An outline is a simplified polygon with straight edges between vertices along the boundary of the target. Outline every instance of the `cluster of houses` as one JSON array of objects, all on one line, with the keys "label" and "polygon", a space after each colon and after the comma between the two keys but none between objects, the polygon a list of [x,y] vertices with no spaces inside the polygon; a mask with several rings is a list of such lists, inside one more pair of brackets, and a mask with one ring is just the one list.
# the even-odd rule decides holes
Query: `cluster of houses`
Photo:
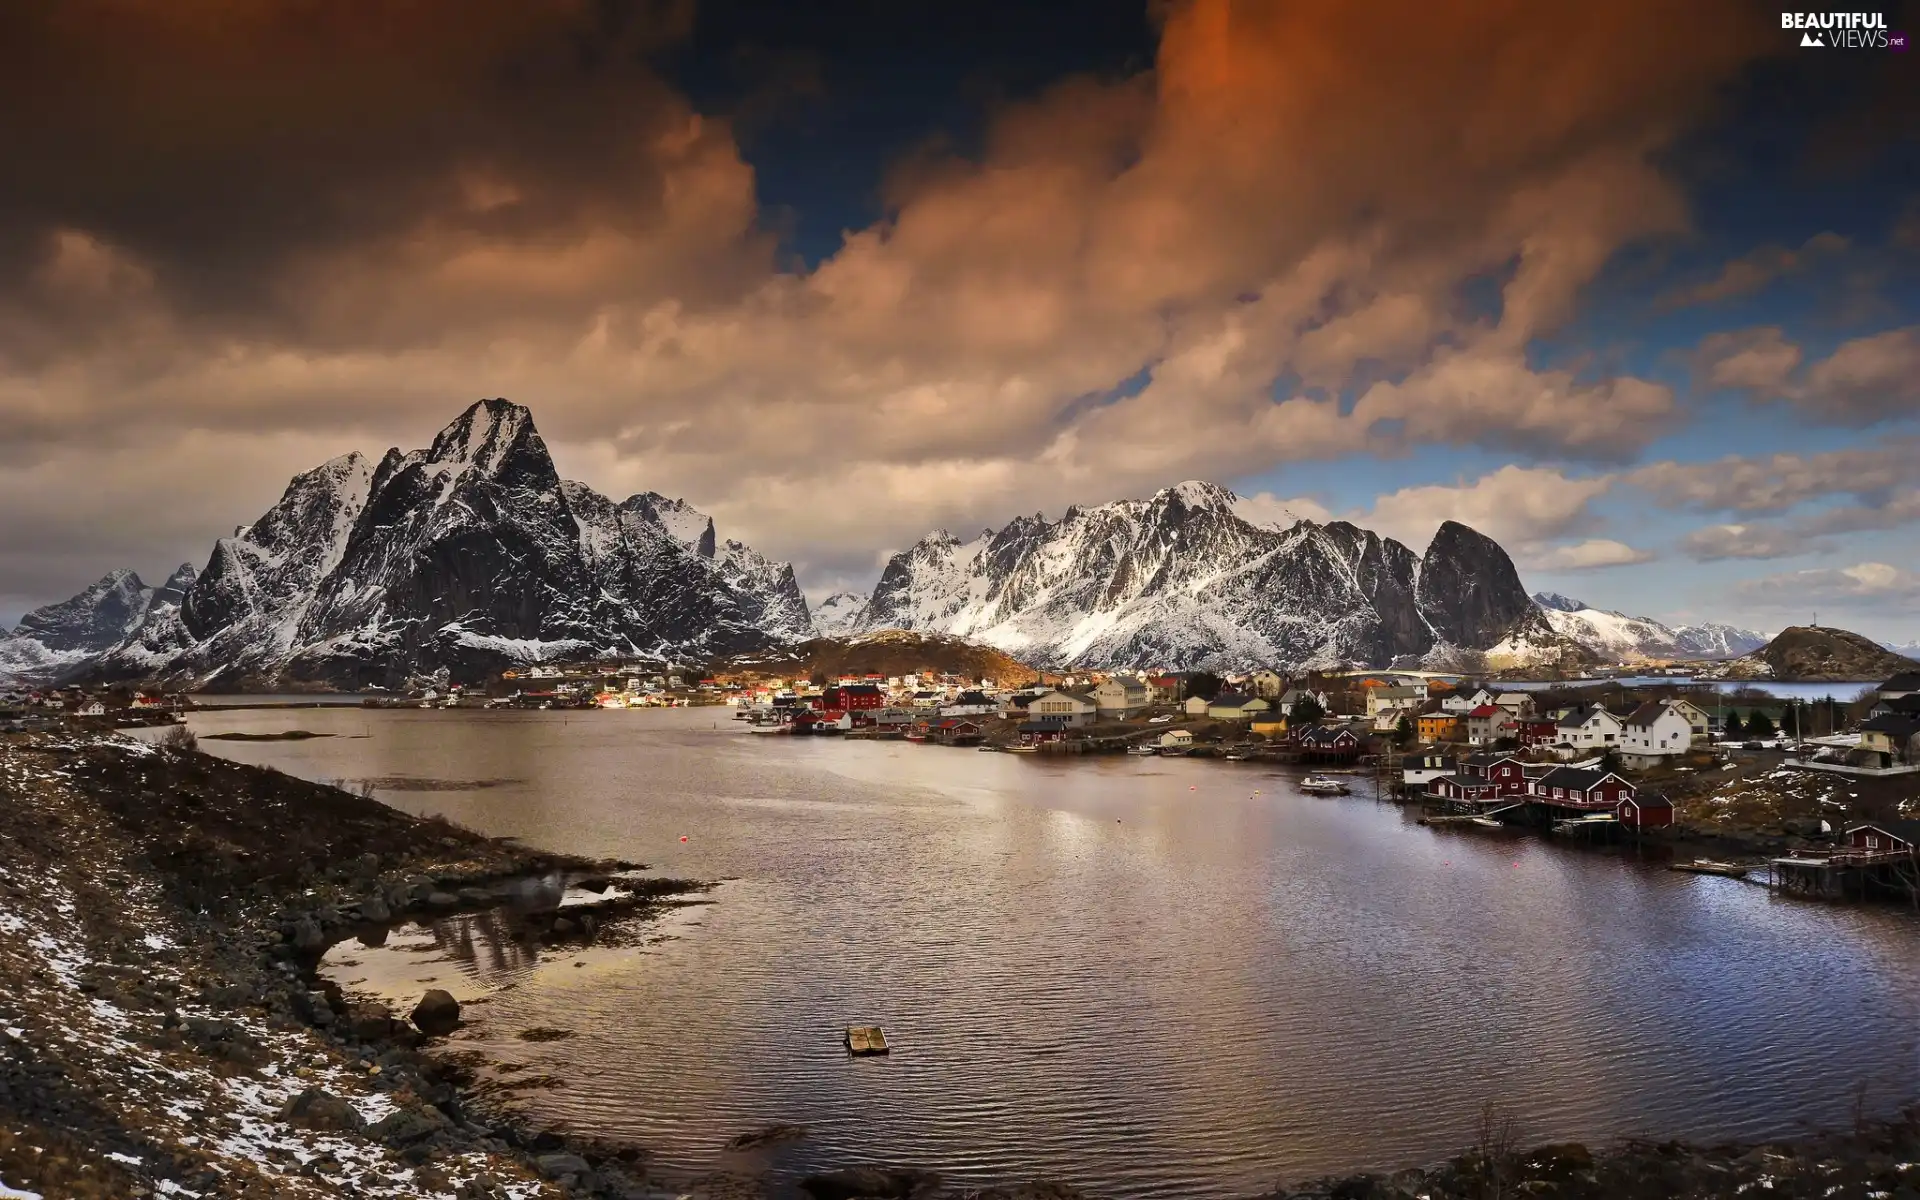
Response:
[{"label": "cluster of houses", "polygon": [[0,693],[0,732],[37,732],[81,720],[114,724],[151,724],[171,721],[189,705],[184,696],[124,689],[94,690],[70,686],[65,688]]},{"label": "cluster of houses", "polygon": [[1674,806],[1662,795],[1640,789],[1634,782],[1604,767],[1599,759],[1577,764],[1525,761],[1510,754],[1478,751],[1457,762],[1437,752],[1410,759],[1403,776],[1411,789],[1424,785],[1429,796],[1488,815],[1512,807],[1530,804],[1544,811],[1550,819],[1586,819],[1597,815],[1610,816],[1626,827],[1657,828],[1673,824]]}]

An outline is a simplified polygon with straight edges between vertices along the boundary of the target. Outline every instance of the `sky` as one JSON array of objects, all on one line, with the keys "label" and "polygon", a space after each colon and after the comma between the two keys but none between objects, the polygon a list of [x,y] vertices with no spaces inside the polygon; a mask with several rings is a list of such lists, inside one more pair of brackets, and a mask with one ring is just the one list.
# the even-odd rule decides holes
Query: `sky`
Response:
[{"label": "sky", "polygon": [[[1421,549],[1442,520],[1458,519],[1501,540],[1529,584],[1635,614],[1773,629],[1814,618],[1898,642],[1920,641],[1920,54],[1801,45],[1777,10],[1738,0],[1572,4],[1207,0],[883,3],[870,0],[424,0],[372,7],[299,0],[67,0],[0,7],[0,480],[0,624],[125,566],[154,581],[270,507],[291,475],[347,451],[422,446],[473,399],[501,395],[530,406],[563,474],[617,497],[648,489],[688,498],[730,535],[795,564],[810,595],[870,586],[886,556],[938,527],[961,533],[1207,478],[1297,517],[1352,519]],[[1920,29],[1915,3],[1880,14],[1887,30]]]}]

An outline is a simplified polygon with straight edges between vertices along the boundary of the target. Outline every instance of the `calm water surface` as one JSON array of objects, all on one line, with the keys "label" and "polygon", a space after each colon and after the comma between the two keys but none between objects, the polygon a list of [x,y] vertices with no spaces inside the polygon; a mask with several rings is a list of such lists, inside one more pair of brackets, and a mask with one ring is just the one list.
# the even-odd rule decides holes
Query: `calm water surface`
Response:
[{"label": "calm water surface", "polygon": [[[1765,1136],[1848,1121],[1861,1083],[1876,1111],[1920,1095],[1920,922],[1899,909],[1833,908],[1775,899],[1760,887],[1499,835],[1428,831],[1391,804],[1301,797],[1275,768],[1204,761],[995,755],[899,743],[747,736],[716,710],[560,713],[306,710],[196,714],[196,731],[305,729],[351,735],[303,742],[205,742],[206,748],[315,779],[375,779],[388,802],[563,851],[637,858],[670,875],[726,880],[710,905],[677,910],[649,946],[526,960],[473,926],[442,925],[345,958],[344,976],[411,994],[429,979],[481,1004],[464,1039],[566,1085],[523,1093],[532,1114],[635,1138],[673,1165],[708,1167],[725,1139],[778,1121],[808,1125],[813,1138],[778,1155],[778,1172],[852,1159],[929,1165],[966,1180],[1050,1175],[1114,1197],[1234,1197],[1318,1173],[1434,1162],[1468,1144],[1484,1100],[1514,1105],[1529,1139]],[[848,1060],[837,1042],[842,1026],[883,1023],[897,1047],[887,1060]],[[535,1045],[515,1036],[533,1026],[574,1030],[573,1038]]]}]

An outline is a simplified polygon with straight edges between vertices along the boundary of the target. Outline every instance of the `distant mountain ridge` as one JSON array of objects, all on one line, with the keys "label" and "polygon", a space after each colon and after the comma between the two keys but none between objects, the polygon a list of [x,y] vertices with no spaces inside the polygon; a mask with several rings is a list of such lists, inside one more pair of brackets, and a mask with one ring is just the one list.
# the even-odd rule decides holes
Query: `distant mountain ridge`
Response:
[{"label": "distant mountain ridge", "polygon": [[1557,632],[1581,644],[1598,656],[1613,661],[1683,658],[1730,658],[1753,652],[1768,641],[1767,634],[1718,623],[1669,626],[1646,617],[1634,618],[1616,611],[1596,609],[1582,601],[1555,592],[1538,592],[1532,598]]},{"label": "distant mountain ridge", "polygon": [[[472,405],[421,451],[389,450],[377,463],[355,451],[297,476],[269,512],[216,543],[205,569],[103,646],[90,644],[78,663],[62,664],[64,676],[95,681],[156,678],[176,686],[397,685],[422,674],[474,680],[519,663],[596,657],[711,656],[765,648],[812,635],[811,619],[790,565],[770,561],[737,541],[717,541],[711,520],[682,502],[645,492],[617,504],[582,484],[561,479],[527,408],[496,398]],[[128,605],[98,605],[104,622]]]},{"label": "distant mountain ridge", "polygon": [[1047,667],[1133,665],[1240,669],[1265,665],[1292,669],[1469,656],[1480,666],[1491,651],[1521,662],[1578,658],[1580,649],[1554,632],[1528,597],[1508,556],[1493,540],[1453,521],[1442,525],[1425,555],[1346,522],[1273,524],[1247,519],[1241,499],[1216,484],[1190,480],[1141,499],[1070,509],[1055,523],[1036,513],[965,542],[942,529],[893,557],[851,625],[858,632],[904,629],[976,640]]},{"label": "distant mountain ridge", "polygon": [[175,611],[198,576],[191,564],[182,564],[157,588],[147,585],[131,570],[115,570],[69,599],[25,614],[12,634],[0,629],[0,680],[28,686],[46,684],[121,642],[147,622]]}]

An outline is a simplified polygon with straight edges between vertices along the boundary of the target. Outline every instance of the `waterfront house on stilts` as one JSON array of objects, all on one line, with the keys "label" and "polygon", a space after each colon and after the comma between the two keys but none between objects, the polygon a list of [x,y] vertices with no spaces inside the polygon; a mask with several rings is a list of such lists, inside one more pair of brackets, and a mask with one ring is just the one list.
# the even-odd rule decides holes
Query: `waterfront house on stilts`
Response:
[{"label": "waterfront house on stilts", "polygon": [[1879,897],[1905,898],[1920,905],[1920,819],[1889,819],[1848,828],[1845,847],[1828,852],[1800,852],[1773,860],[1769,865],[1769,886],[1785,893],[1831,900]]}]

